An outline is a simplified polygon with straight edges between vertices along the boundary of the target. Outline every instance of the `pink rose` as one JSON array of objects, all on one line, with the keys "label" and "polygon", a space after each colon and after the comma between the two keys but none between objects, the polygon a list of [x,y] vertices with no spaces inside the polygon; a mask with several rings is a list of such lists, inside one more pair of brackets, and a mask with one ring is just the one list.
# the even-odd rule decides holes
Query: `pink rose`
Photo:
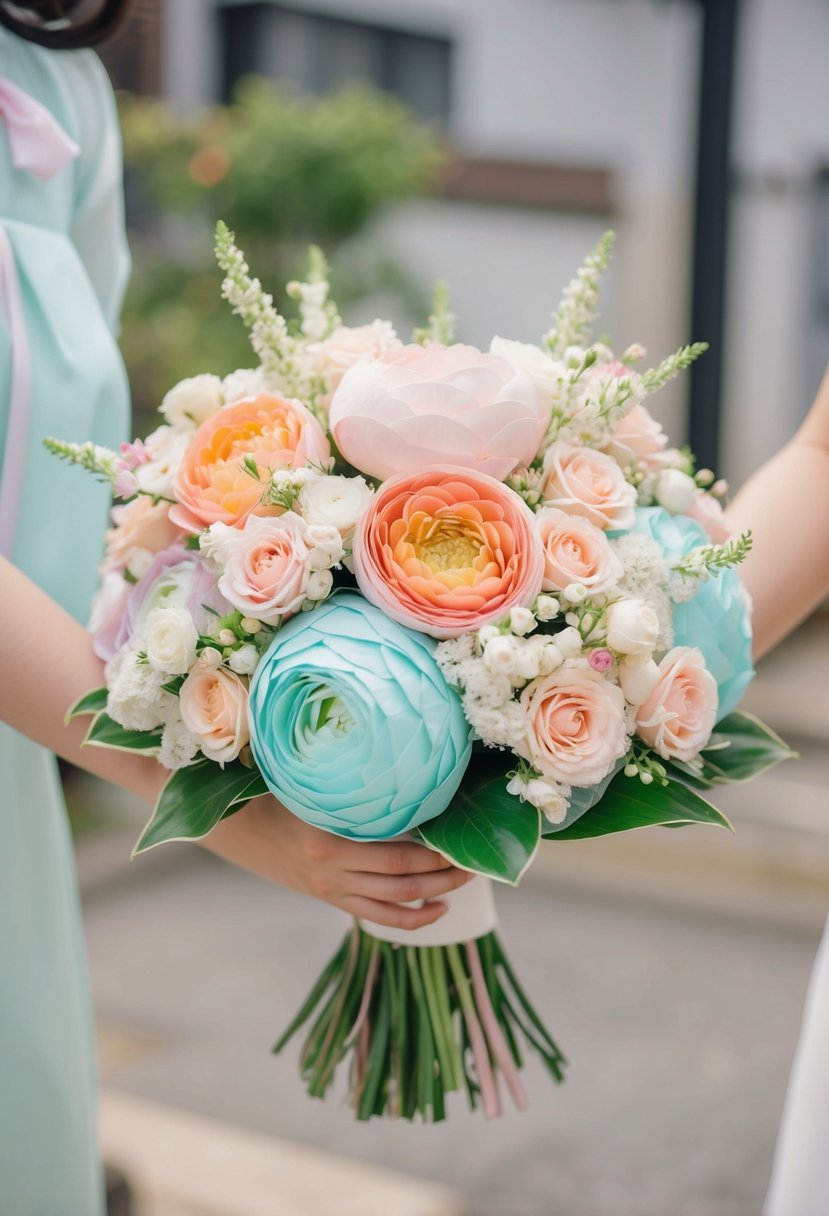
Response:
[{"label": "pink rose", "polygon": [[700,524],[706,531],[712,543],[719,544],[725,543],[731,537],[731,531],[726,520],[721,502],[710,494],[700,490],[684,513]]},{"label": "pink rose", "polygon": [[[272,626],[300,611],[305,598],[312,570],[331,561],[316,561],[316,544],[305,521],[292,511],[277,517],[249,516],[242,529],[214,523],[201,545],[220,571],[218,589],[228,602],[240,612]],[[334,533],[341,551],[340,535],[332,529],[325,529]]]},{"label": "pink rose", "polygon": [[168,519],[169,504],[165,502],[154,503],[150,497],[142,495],[128,503],[112,508],[111,517],[115,527],[106,532],[105,570],[124,570],[137,549],[153,555],[167,549],[181,535],[180,530]]},{"label": "pink rose", "polygon": [[708,740],[715,725],[718,703],[718,689],[716,680],[706,667],[701,650],[689,647],[675,647],[664,656],[658,667],[659,677],[653,689],[636,713],[636,729],[640,737],[664,759],[674,758],[687,762],[693,760]]},{"label": "pink rose", "polygon": [[637,403],[616,424],[607,451],[623,468],[642,463],[648,473],[658,472],[665,465],[668,437],[661,426],[643,405]]},{"label": "pink rose", "polygon": [[569,514],[583,516],[602,529],[624,529],[633,526],[637,491],[626,481],[620,466],[609,456],[588,447],[573,446],[558,442],[551,445],[544,457],[542,490],[546,506],[556,507]]},{"label": "pink rose", "polygon": [[518,749],[543,775],[570,786],[586,787],[599,783],[626,753],[628,742],[625,726],[625,699],[620,689],[581,659],[566,663],[551,674],[537,678],[524,689],[519,700],[527,721],[527,734],[523,747]]},{"label": "pink rose", "polygon": [[545,567],[542,591],[559,591],[574,583],[581,584],[592,593],[604,592],[622,576],[623,568],[604,533],[586,518],[570,514],[553,507],[544,507],[536,516],[536,523],[545,553]]},{"label": "pink rose", "polygon": [[341,326],[334,330],[327,339],[309,347],[313,370],[324,380],[328,393],[326,404],[330,405],[331,397],[348,371],[359,362],[376,359],[387,353],[402,350],[403,344],[397,337],[393,327],[388,321],[376,320],[372,324],[355,327]]},{"label": "pink rose", "polygon": [[484,354],[471,346],[430,343],[425,347],[411,345],[386,353],[375,361],[358,364],[344,375],[331,403],[330,420],[334,440],[346,459],[362,472],[381,479],[438,465],[471,468],[503,481],[517,466],[530,464],[539,449],[547,418],[531,378],[498,356]]},{"label": "pink rose", "polygon": [[225,667],[209,668],[197,664],[182,684],[179,695],[181,715],[185,725],[197,739],[205,756],[222,765],[236,759],[249,740],[247,717],[248,690],[245,682]]}]

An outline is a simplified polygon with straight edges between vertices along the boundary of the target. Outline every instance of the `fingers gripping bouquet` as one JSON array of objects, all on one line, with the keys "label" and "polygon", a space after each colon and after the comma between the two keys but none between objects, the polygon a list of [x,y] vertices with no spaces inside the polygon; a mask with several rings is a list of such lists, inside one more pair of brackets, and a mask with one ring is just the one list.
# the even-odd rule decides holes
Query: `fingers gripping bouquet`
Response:
[{"label": "fingers gripping bouquet", "polygon": [[461,1089],[490,1116],[500,1112],[502,1082],[519,1108],[526,1103],[519,1072],[527,1046],[562,1080],[564,1058],[519,984],[496,932],[490,880],[517,884],[544,838],[560,842],[655,824],[727,824],[704,795],[717,782],[743,780],[791,754],[769,730],[735,708],[752,674],[749,609],[735,570],[751,537],[729,537],[722,521],[723,485],[669,443],[643,402],[703,352],[702,344],[683,348],[651,371],[634,370],[645,351],[632,346],[619,358],[589,335],[612,236],[605,237],[566,290],[552,327],[538,347],[496,338],[486,353],[453,341],[453,319],[440,292],[428,327],[406,346],[386,321],[354,329],[343,326],[331,301],[323,257],[313,250],[307,282],[288,285],[299,319],[287,323],[250,272],[222,224],[216,238],[226,297],[249,328],[259,367],[226,377],[199,376],[175,386],[162,403],[163,425],[118,453],[50,440],[51,449],[109,479],[117,497],[92,627],[108,680],[71,711],[91,715],[90,744],[147,751],[173,771],[136,851],[173,839],[198,838],[256,794],[271,790],[290,811],[326,831],[365,841],[411,834],[479,878],[449,896],[450,911],[438,924],[410,933],[355,925],[275,1049],[310,1021],[300,1064],[311,1095],[324,1096],[344,1060],[357,1117],[390,1114],[441,1120],[447,1093]]}]

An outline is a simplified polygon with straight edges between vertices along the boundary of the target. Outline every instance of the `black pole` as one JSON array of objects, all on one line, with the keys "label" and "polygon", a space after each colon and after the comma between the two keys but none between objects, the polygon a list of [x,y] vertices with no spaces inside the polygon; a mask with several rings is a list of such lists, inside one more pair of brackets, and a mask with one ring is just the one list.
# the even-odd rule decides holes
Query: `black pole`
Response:
[{"label": "black pole", "polygon": [[733,93],[736,64],[740,0],[701,0],[702,22],[698,112],[691,329],[692,340],[708,340],[711,349],[692,367],[690,391],[690,444],[697,456],[700,467],[716,468],[719,454],[721,402],[725,341],[725,300],[729,219]]}]

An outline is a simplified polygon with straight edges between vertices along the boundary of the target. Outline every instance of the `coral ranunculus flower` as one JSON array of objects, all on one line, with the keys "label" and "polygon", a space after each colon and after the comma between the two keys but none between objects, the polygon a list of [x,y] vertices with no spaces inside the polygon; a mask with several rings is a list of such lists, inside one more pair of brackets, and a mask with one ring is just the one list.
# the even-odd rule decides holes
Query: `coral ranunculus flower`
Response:
[{"label": "coral ranunculus flower", "polygon": [[233,527],[251,514],[280,514],[281,508],[260,506],[263,485],[244,468],[247,456],[255,462],[263,482],[270,470],[287,467],[298,468],[309,462],[317,464],[326,462],[330,456],[330,447],[322,429],[311,413],[299,402],[264,393],[220,409],[198,428],[185,453],[174,482],[174,490],[178,503],[170,509],[170,518],[180,526],[197,532],[219,521]]},{"label": "coral ranunculus flower", "polygon": [[355,533],[353,556],[355,574],[364,596],[399,623],[441,639],[453,637],[503,617],[514,605],[530,606],[541,589],[545,558],[530,509],[512,490],[486,474],[455,468],[400,475],[385,482],[364,514]]}]

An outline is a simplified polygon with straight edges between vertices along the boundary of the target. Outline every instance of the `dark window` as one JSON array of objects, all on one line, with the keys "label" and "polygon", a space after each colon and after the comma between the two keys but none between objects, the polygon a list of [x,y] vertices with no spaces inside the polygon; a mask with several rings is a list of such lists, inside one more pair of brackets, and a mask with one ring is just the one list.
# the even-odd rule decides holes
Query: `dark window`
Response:
[{"label": "dark window", "polygon": [[236,82],[245,74],[255,73],[287,82],[300,92],[320,94],[358,80],[400,97],[420,119],[447,124],[450,112],[451,42],[445,38],[300,11],[269,3],[248,3],[221,9],[224,100],[228,99]]}]

